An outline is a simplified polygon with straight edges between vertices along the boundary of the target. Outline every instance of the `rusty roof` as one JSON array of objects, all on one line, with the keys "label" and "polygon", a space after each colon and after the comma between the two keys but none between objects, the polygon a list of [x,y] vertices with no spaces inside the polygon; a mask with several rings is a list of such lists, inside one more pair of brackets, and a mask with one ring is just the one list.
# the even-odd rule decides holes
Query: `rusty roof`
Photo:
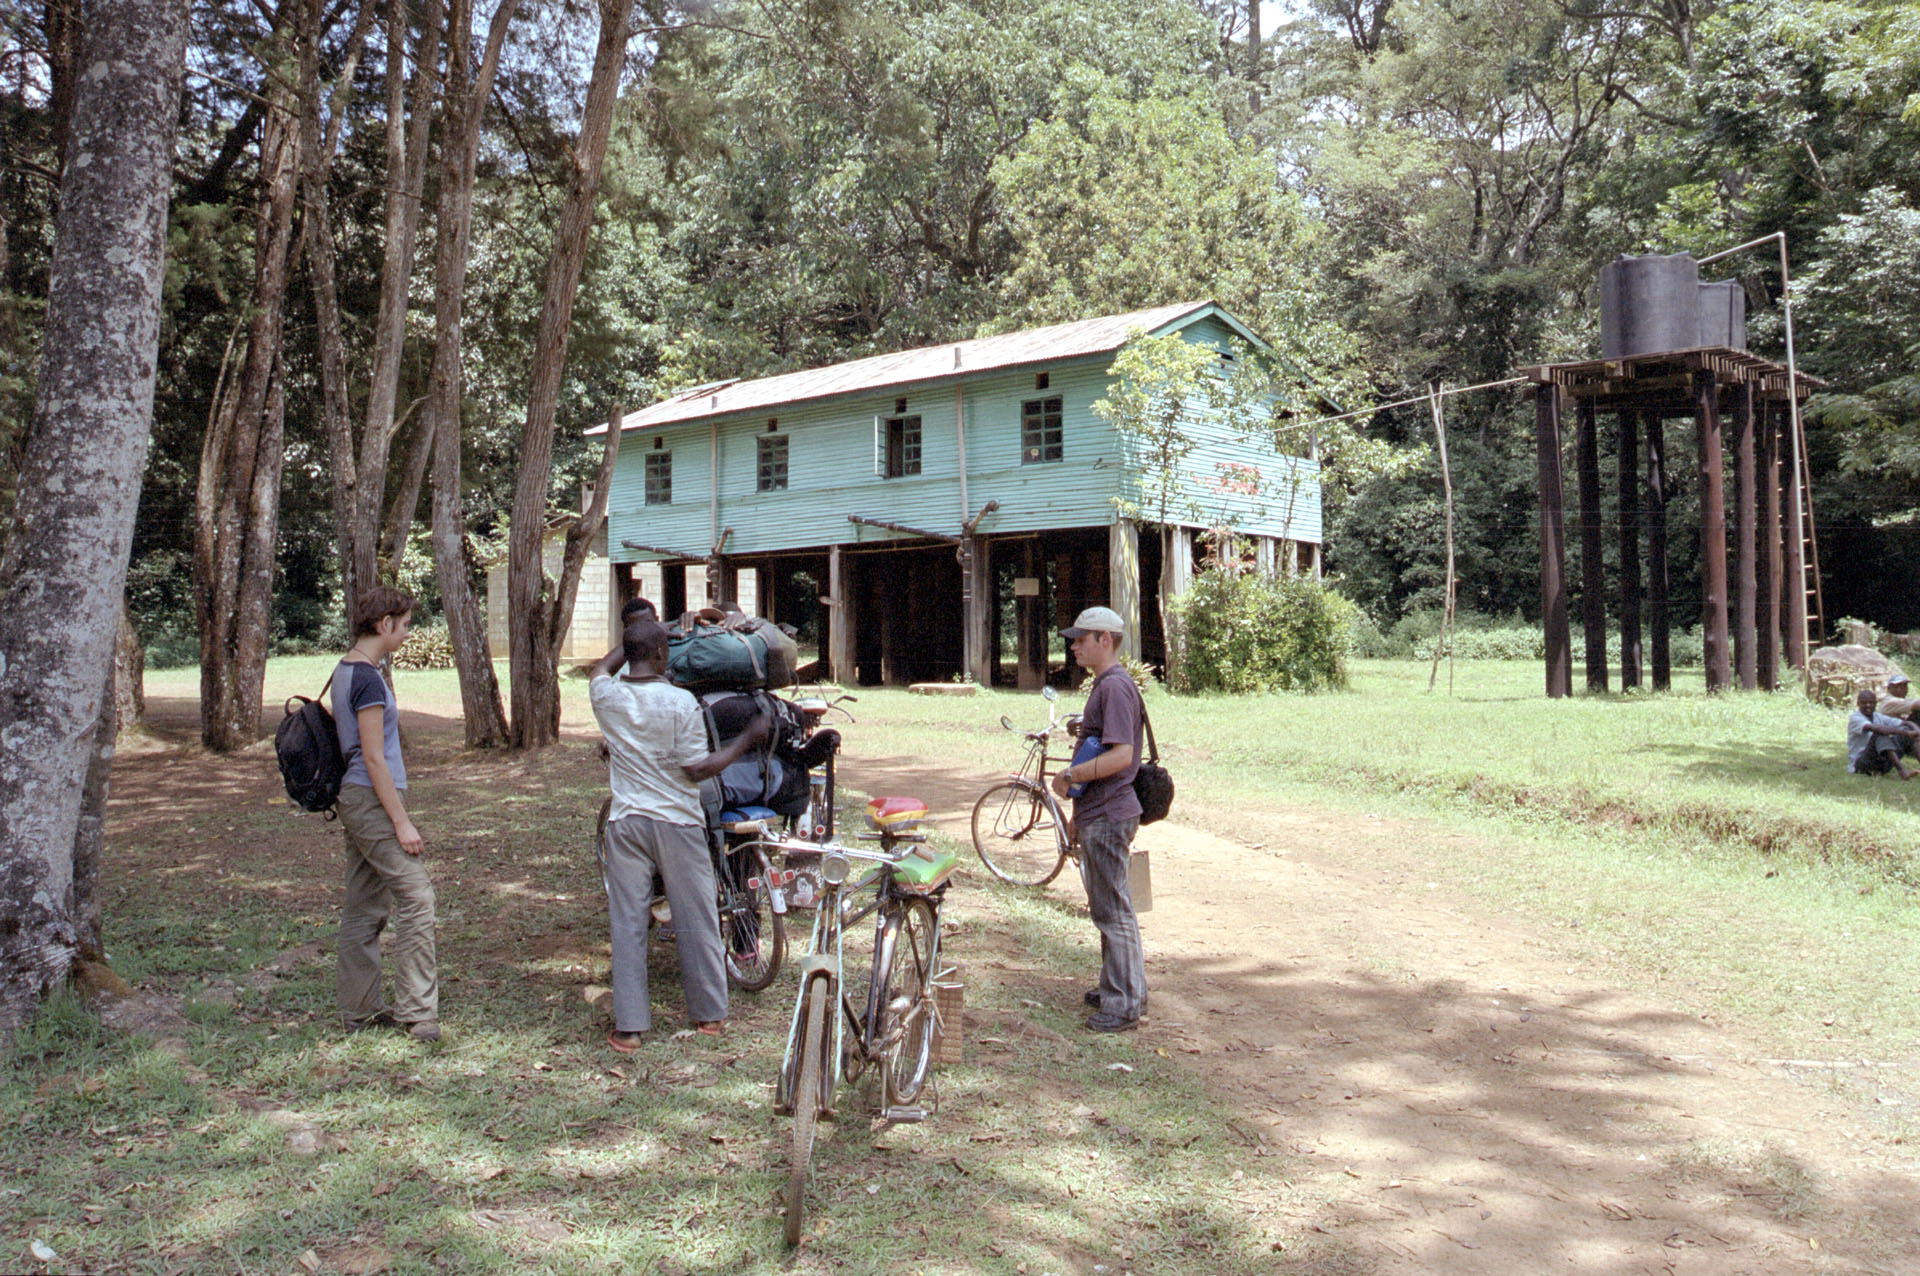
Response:
[{"label": "rusty roof", "polygon": [[[898,352],[753,380],[726,380],[690,388],[622,417],[622,431],[643,430],[707,417],[754,411],[791,403],[1105,353],[1119,349],[1136,329],[1156,336],[1176,324],[1213,312],[1252,344],[1259,340],[1233,317],[1204,299]],[[606,423],[585,430],[588,435],[605,433]]]}]

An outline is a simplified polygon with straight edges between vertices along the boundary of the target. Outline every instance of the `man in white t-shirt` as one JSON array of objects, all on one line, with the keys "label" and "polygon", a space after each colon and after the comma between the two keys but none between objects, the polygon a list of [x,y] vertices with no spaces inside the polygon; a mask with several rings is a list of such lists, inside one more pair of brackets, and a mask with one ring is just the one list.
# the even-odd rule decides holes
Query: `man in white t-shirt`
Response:
[{"label": "man in white t-shirt", "polygon": [[590,686],[592,706],[609,751],[609,781],[612,797],[605,842],[605,874],[611,925],[614,1028],[608,1044],[625,1054],[635,1050],[651,1023],[646,961],[649,911],[655,871],[663,878],[674,919],[684,993],[697,1032],[718,1036],[728,1013],[728,997],[716,903],[717,891],[698,786],[766,737],[771,723],[763,713],[722,750],[709,751],[705,721],[694,696],[665,680],[668,631],[655,621],[637,621],[624,629],[622,644],[594,667]]}]

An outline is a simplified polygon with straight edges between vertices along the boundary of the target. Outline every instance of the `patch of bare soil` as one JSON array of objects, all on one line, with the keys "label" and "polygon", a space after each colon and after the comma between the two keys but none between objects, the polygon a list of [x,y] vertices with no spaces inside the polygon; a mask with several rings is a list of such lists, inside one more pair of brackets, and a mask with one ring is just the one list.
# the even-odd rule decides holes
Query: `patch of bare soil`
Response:
[{"label": "patch of bare soil", "polygon": [[[1557,951],[1551,935],[1427,880],[1420,848],[1450,834],[1430,826],[1313,808],[1276,809],[1260,822],[1260,848],[1200,829],[1208,813],[1190,806],[1139,837],[1153,857],[1154,909],[1142,916],[1152,994],[1139,1043],[1182,1059],[1239,1113],[1248,1154],[1296,1158],[1323,1203],[1299,1225],[1323,1236],[1302,1268],[1278,1254],[1262,1258],[1289,1271],[1508,1274],[1920,1272],[1920,1157],[1874,1119],[1871,1097],[1832,1084],[1833,1071],[1775,1059],[1740,1033],[1624,988]],[[848,763],[850,781],[872,792],[909,792],[928,800],[950,833],[967,838],[966,815],[985,778],[916,758]],[[1089,973],[1032,971],[1074,1000]],[[1070,871],[1048,889],[1077,893]]]}]

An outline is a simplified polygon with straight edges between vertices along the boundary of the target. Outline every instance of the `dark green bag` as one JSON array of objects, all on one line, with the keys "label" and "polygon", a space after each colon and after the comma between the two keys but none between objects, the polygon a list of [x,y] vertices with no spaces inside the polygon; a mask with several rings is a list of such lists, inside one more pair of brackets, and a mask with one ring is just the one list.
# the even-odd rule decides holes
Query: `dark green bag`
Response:
[{"label": "dark green bag", "polygon": [[696,623],[688,632],[670,637],[666,675],[671,683],[697,693],[714,690],[753,690],[791,685],[797,665],[797,644],[782,631],[768,622],[751,620],[737,627]]}]

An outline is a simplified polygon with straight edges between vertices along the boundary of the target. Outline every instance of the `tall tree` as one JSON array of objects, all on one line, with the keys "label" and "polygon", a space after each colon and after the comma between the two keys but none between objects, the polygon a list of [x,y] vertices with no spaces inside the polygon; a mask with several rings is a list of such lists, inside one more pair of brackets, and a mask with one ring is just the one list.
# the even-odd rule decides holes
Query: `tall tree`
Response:
[{"label": "tall tree", "polygon": [[66,974],[80,937],[76,922],[74,853],[89,762],[109,673],[153,406],[169,187],[188,19],[186,0],[93,0],[84,10],[85,39],[61,199],[41,369],[14,517],[35,533],[11,538],[0,561],[0,833],[0,1037],[10,1038],[47,988]]},{"label": "tall tree", "polygon": [[493,15],[483,55],[477,69],[472,62],[473,0],[452,0],[448,6],[447,55],[436,211],[435,338],[427,409],[434,440],[432,541],[443,604],[461,690],[466,743],[471,747],[497,747],[508,743],[508,730],[483,620],[472,587],[473,567],[467,548],[462,514],[461,432],[463,309],[477,159],[483,114],[518,0],[501,0]]},{"label": "tall tree", "polygon": [[[516,748],[541,747],[558,739],[560,708],[557,662],[588,542],[570,537],[559,583],[547,579],[543,563],[557,400],[566,357],[570,323],[592,223],[628,43],[633,0],[601,0],[599,37],[579,132],[573,148],[569,188],[555,230],[536,338],[526,418],[521,437],[519,474],[509,533],[508,589],[512,709],[511,742]],[[607,458],[591,504],[604,512],[607,482],[620,431],[609,431]],[[598,518],[588,509],[581,518],[590,539]]]},{"label": "tall tree", "polygon": [[285,434],[285,383],[282,354],[300,158],[299,43],[302,0],[281,0],[265,48],[261,96],[265,102],[259,149],[260,179],[255,211],[253,289],[238,370],[215,405],[200,459],[194,547],[195,596],[201,647],[201,739],[212,750],[227,751],[251,745],[259,736],[276,550]]}]

